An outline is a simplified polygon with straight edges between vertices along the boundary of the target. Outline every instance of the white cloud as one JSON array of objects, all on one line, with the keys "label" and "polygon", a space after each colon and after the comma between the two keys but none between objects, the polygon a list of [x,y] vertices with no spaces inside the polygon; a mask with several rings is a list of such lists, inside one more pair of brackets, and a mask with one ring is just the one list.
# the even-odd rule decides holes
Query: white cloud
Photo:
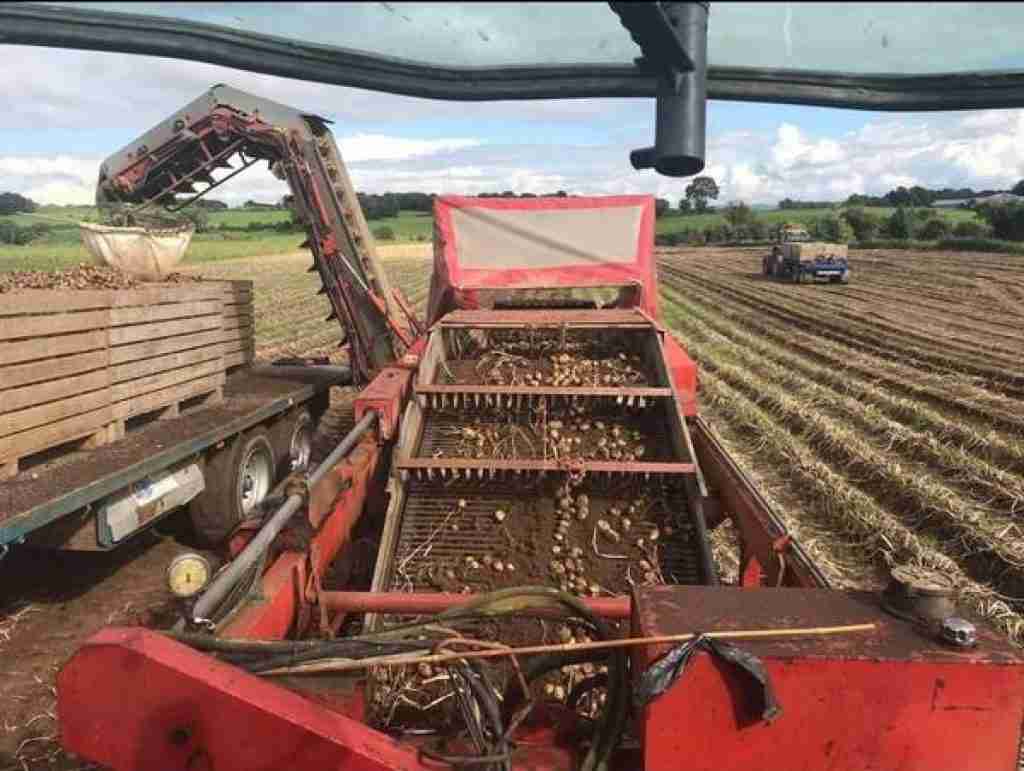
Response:
[{"label": "white cloud", "polygon": [[466,138],[423,140],[389,136],[360,134],[338,141],[344,160],[348,163],[376,160],[404,160],[442,152],[454,151],[483,144],[480,139]]},{"label": "white cloud", "polygon": [[[180,60],[8,45],[5,70],[0,74],[0,129],[9,136],[32,137],[36,153],[0,151],[0,189],[21,192],[37,200],[58,203],[90,202],[101,159],[219,81],[330,118],[356,187],[371,193],[399,190],[472,194],[506,190],[540,193],[561,189],[594,194],[651,193],[677,202],[689,181],[631,170],[628,151],[651,143],[655,107],[651,100],[621,99],[460,104],[404,97],[279,78]],[[808,128],[795,119],[770,121],[770,107],[749,106],[752,127],[709,134],[706,172],[720,183],[720,201],[740,199],[753,203],[773,203],[784,197],[835,201],[856,192],[881,194],[896,186],[1007,188],[1024,176],[1024,110],[896,115],[864,114],[864,125],[841,134]],[[213,194],[234,205],[250,198],[273,201],[288,191],[260,163]],[[506,121],[523,130],[513,143],[487,132],[494,126],[499,132]],[[78,152],[70,153],[55,137],[84,136]],[[793,9],[794,56],[799,45],[802,10]]]}]

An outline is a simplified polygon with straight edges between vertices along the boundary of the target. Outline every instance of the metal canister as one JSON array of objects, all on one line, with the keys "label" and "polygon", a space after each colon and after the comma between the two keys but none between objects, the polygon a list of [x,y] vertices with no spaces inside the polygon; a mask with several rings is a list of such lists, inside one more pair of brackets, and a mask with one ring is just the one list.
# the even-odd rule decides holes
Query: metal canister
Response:
[{"label": "metal canister", "polygon": [[882,604],[884,609],[896,616],[910,621],[932,625],[941,624],[945,619],[955,616],[956,608],[953,599],[955,585],[949,577],[936,571],[918,566],[906,565],[892,568],[890,582],[882,596]]}]

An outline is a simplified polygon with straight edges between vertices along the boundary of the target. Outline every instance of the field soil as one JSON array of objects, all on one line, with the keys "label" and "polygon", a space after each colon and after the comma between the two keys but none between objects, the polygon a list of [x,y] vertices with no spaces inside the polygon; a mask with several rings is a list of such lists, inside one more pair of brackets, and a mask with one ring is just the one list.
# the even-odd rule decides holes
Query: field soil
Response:
[{"label": "field soil", "polygon": [[[918,563],[938,568],[956,580],[961,602],[1020,643],[1024,636],[1024,581],[1024,409],[1024,257],[989,254],[883,251],[852,251],[853,279],[849,286],[781,284],[760,276],[761,249],[701,249],[659,251],[662,317],[700,365],[700,407],[835,585],[878,588],[890,564]],[[86,637],[107,624],[164,625],[174,612],[163,584],[168,558],[192,544],[186,518],[175,514],[158,530],[111,554],[69,555],[17,550],[0,563],[0,769],[93,768],[59,750],[53,684],[56,670]],[[255,287],[257,356],[264,361],[287,355],[326,355],[339,362],[339,329],[311,273],[309,255],[285,254],[211,263],[187,269],[210,279],[252,279]],[[426,253],[417,257],[384,256],[393,280],[422,312],[431,271]],[[316,445],[321,452],[336,435],[353,393],[337,388]]]}]

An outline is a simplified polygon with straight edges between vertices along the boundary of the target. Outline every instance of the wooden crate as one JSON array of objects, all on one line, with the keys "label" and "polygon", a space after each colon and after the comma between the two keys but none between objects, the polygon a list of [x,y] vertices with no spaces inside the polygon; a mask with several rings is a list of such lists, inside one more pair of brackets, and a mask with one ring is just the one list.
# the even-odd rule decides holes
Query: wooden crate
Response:
[{"label": "wooden crate", "polygon": [[104,443],[112,418],[110,393],[109,338],[110,309],[113,293],[106,291],[54,291],[34,290],[0,295],[0,479],[17,473],[19,458],[73,440],[85,438],[96,444]]},{"label": "wooden crate", "polygon": [[109,330],[109,344],[112,416],[110,440],[121,438],[124,433],[124,420],[163,409],[162,417],[176,417],[180,402],[201,395],[208,395],[211,402],[220,401],[225,380],[222,333],[223,323],[223,288],[220,282],[198,282],[193,284],[118,292],[114,297]]},{"label": "wooden crate", "polygon": [[251,282],[217,282],[169,285],[150,284],[138,289],[116,291],[30,290],[0,296],[0,479],[17,473],[21,458],[84,438],[87,446],[100,446],[123,436],[127,419],[155,412],[163,418],[177,416],[181,402],[194,399],[214,403],[222,399],[226,369],[253,360]]},{"label": "wooden crate", "polygon": [[250,364],[255,359],[255,326],[252,281],[219,281],[223,286],[223,333],[225,369],[229,371],[237,367]]}]

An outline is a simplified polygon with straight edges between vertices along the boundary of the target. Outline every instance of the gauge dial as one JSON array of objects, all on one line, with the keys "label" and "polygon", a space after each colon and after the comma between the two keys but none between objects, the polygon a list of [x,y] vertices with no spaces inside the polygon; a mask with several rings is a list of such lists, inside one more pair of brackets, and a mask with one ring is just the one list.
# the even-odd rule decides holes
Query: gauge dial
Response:
[{"label": "gauge dial", "polygon": [[185,598],[192,597],[204,588],[210,580],[211,568],[209,561],[201,555],[193,553],[186,553],[175,557],[170,564],[167,571],[167,580],[170,591],[179,598]]}]

